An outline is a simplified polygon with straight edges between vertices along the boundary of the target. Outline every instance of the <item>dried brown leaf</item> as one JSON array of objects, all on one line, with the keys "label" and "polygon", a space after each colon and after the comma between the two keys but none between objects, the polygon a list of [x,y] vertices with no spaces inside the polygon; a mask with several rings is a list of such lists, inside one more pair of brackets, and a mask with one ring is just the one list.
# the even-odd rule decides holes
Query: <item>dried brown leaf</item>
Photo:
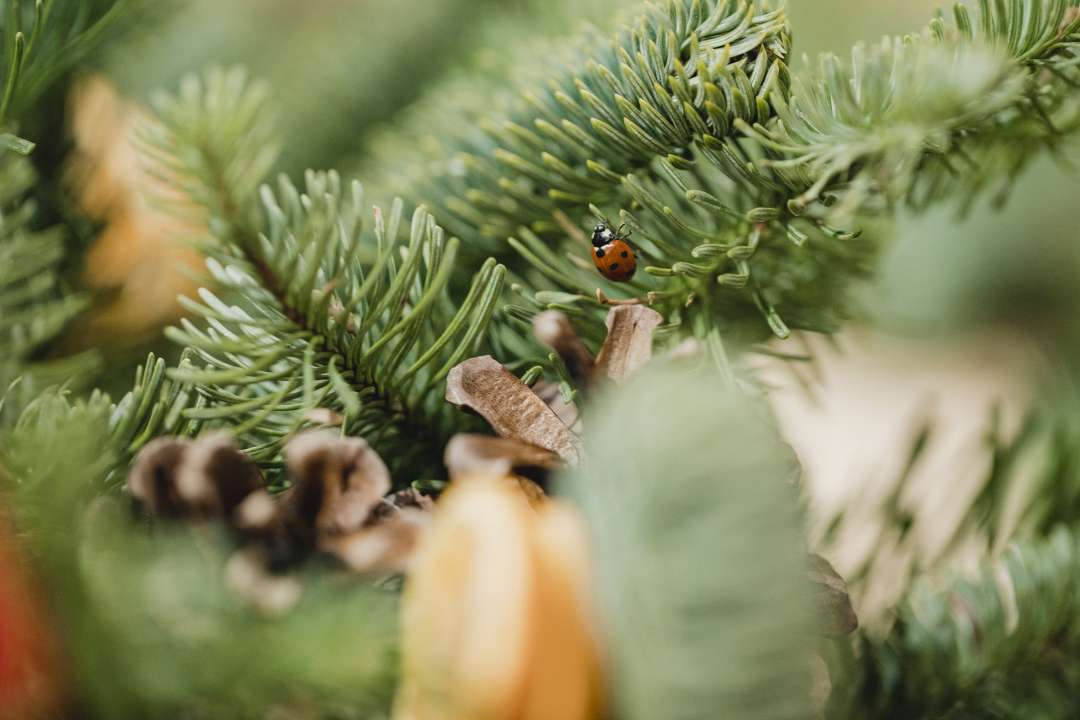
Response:
[{"label": "dried brown leaf", "polygon": [[429,514],[416,509],[404,509],[393,516],[348,534],[335,536],[322,543],[320,549],[337,557],[350,569],[359,572],[401,572],[407,569],[412,559],[420,538],[429,521]]},{"label": "dried brown leaf", "polygon": [[408,488],[393,493],[383,498],[368,517],[367,523],[371,524],[395,516],[403,511],[413,510],[426,513],[434,512],[435,504],[431,497],[423,494],[414,488]]},{"label": "dried brown leaf", "polygon": [[659,313],[642,305],[625,305],[613,307],[609,312],[606,321],[608,333],[596,361],[596,373],[616,383],[621,383],[647,363],[652,357],[652,337],[654,329],[664,320]]},{"label": "dried brown leaf", "polygon": [[827,560],[818,555],[810,554],[808,558],[808,570],[807,575],[814,588],[814,599],[823,634],[832,637],[847,635],[858,627],[858,620],[850,600],[846,583]]},{"label": "dried brown leaf", "polygon": [[562,465],[558,455],[546,449],[512,439],[473,434],[458,434],[449,441],[444,454],[444,461],[452,481],[467,476],[485,475],[495,477],[505,477],[530,468],[545,471],[554,470]]},{"label": "dried brown leaf", "polygon": [[481,415],[500,436],[525,442],[554,452],[573,465],[579,460],[579,451],[576,437],[549,407],[527,386],[490,356],[481,356],[463,362],[452,369],[447,379],[446,399],[456,406],[469,409]]},{"label": "dried brown leaf", "polygon": [[534,319],[533,324],[534,334],[538,341],[554,350],[563,361],[571,378],[582,386],[587,385],[591,378],[594,370],[594,359],[567,316],[560,311],[550,310],[539,313]]},{"label": "dried brown leaf", "polygon": [[146,445],[135,459],[127,481],[128,490],[150,516],[169,518],[196,518],[219,517],[230,519],[236,509],[249,494],[264,487],[263,477],[254,463],[235,446],[231,437],[224,433],[210,433],[193,441],[171,437],[159,438]]},{"label": "dried brown leaf", "polygon": [[286,521],[313,544],[318,536],[328,533],[346,533],[361,527],[371,511],[391,488],[389,471],[377,453],[361,438],[340,436],[333,431],[315,430],[298,434],[285,448],[285,459],[295,483],[283,496],[282,503]]},{"label": "dried brown leaf", "polygon": [[176,478],[178,492],[183,501],[197,513],[231,518],[232,513],[249,494],[265,486],[262,476],[256,465],[236,447],[232,436],[222,432],[203,434],[191,443],[179,467]]},{"label": "dried brown leaf", "polygon": [[181,461],[190,443],[186,440],[173,437],[162,437],[154,440],[143,447],[135,458],[127,478],[127,490],[148,515],[156,517],[178,518],[184,515],[182,502],[178,495],[175,483],[175,477]]},{"label": "dried brown leaf", "polygon": [[244,533],[260,533],[265,532],[281,521],[278,505],[270,494],[264,488],[249,494],[238,506],[233,514],[233,521],[236,529]]}]

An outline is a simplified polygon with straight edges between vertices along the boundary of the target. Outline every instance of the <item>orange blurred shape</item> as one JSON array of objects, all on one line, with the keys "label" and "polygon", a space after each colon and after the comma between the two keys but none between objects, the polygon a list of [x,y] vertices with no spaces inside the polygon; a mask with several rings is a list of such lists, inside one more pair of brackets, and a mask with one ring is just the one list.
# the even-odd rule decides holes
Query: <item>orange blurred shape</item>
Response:
[{"label": "orange blurred shape", "polygon": [[41,600],[32,587],[25,568],[17,556],[16,549],[5,525],[0,520],[0,720],[32,720],[36,718],[55,717],[60,705],[60,667],[58,647]]},{"label": "orange blurred shape", "polygon": [[534,509],[519,488],[500,479],[478,478],[457,482],[438,504],[434,524],[424,537],[405,590],[402,613],[403,679],[395,707],[395,720],[591,720],[604,717],[604,688],[599,650],[590,603],[587,535],[582,520],[571,507],[549,500]]},{"label": "orange blurred shape", "polygon": [[161,183],[143,171],[135,141],[135,130],[144,117],[141,108],[123,99],[106,79],[92,75],[76,85],[71,98],[71,127],[75,148],[67,176],[80,207],[89,217],[105,225],[86,257],[83,280],[90,289],[111,291],[76,331],[73,341],[76,346],[102,345],[103,341],[137,342],[182,314],[176,296],[193,292],[198,287],[189,274],[200,266],[200,255],[181,240],[201,233],[202,228],[177,220],[148,204],[146,194],[160,189]]}]

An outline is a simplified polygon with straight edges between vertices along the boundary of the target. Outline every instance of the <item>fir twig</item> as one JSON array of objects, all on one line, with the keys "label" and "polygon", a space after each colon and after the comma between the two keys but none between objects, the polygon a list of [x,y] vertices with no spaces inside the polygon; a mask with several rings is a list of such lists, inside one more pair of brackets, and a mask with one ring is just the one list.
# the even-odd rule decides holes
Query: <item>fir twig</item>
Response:
[{"label": "fir twig", "polygon": [[[449,431],[450,413],[434,391],[452,366],[479,347],[499,293],[504,270],[493,261],[483,264],[460,305],[449,298],[449,283],[455,269],[458,241],[448,238],[424,210],[414,212],[406,244],[402,244],[402,203],[396,203],[386,218],[376,209],[373,233],[364,231],[362,190],[357,182],[345,188],[336,173],[308,173],[303,193],[282,177],[276,191],[259,185],[275,158],[264,90],[235,71],[212,71],[203,79],[187,79],[178,96],[158,98],[160,124],[149,128],[144,137],[157,175],[183,190],[184,196],[170,203],[174,210],[190,213],[208,212],[209,235],[202,245],[216,290],[202,289],[199,300],[185,299],[186,307],[205,319],[202,326],[186,320],[166,334],[189,349],[194,364],[170,371],[171,378],[196,388],[207,406],[184,411],[185,417],[227,425],[243,438],[248,453],[259,462],[275,464],[282,443],[304,424],[304,411],[323,405],[346,415],[345,432],[368,437],[391,463],[405,468],[411,460],[437,459]],[[409,473],[423,472],[423,467],[412,462]]]}]

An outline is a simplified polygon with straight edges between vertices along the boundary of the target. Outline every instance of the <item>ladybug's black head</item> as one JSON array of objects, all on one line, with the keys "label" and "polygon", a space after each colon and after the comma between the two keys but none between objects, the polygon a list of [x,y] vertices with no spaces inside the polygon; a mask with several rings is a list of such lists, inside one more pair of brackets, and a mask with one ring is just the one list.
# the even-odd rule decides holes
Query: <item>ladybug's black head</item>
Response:
[{"label": "ladybug's black head", "polygon": [[611,242],[614,238],[614,233],[610,230],[605,223],[600,223],[595,226],[592,235],[592,244],[596,247],[601,247]]}]

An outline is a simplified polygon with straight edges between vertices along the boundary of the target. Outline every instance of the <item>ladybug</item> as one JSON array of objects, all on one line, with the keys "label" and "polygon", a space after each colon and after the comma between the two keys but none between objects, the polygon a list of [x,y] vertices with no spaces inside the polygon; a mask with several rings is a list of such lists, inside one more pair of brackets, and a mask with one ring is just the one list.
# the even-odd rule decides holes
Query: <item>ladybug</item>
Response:
[{"label": "ladybug", "polygon": [[595,266],[602,275],[608,279],[617,282],[625,282],[630,280],[636,271],[636,260],[634,252],[621,233],[621,228],[615,232],[604,223],[599,223],[594,229],[592,235],[592,256]]}]

